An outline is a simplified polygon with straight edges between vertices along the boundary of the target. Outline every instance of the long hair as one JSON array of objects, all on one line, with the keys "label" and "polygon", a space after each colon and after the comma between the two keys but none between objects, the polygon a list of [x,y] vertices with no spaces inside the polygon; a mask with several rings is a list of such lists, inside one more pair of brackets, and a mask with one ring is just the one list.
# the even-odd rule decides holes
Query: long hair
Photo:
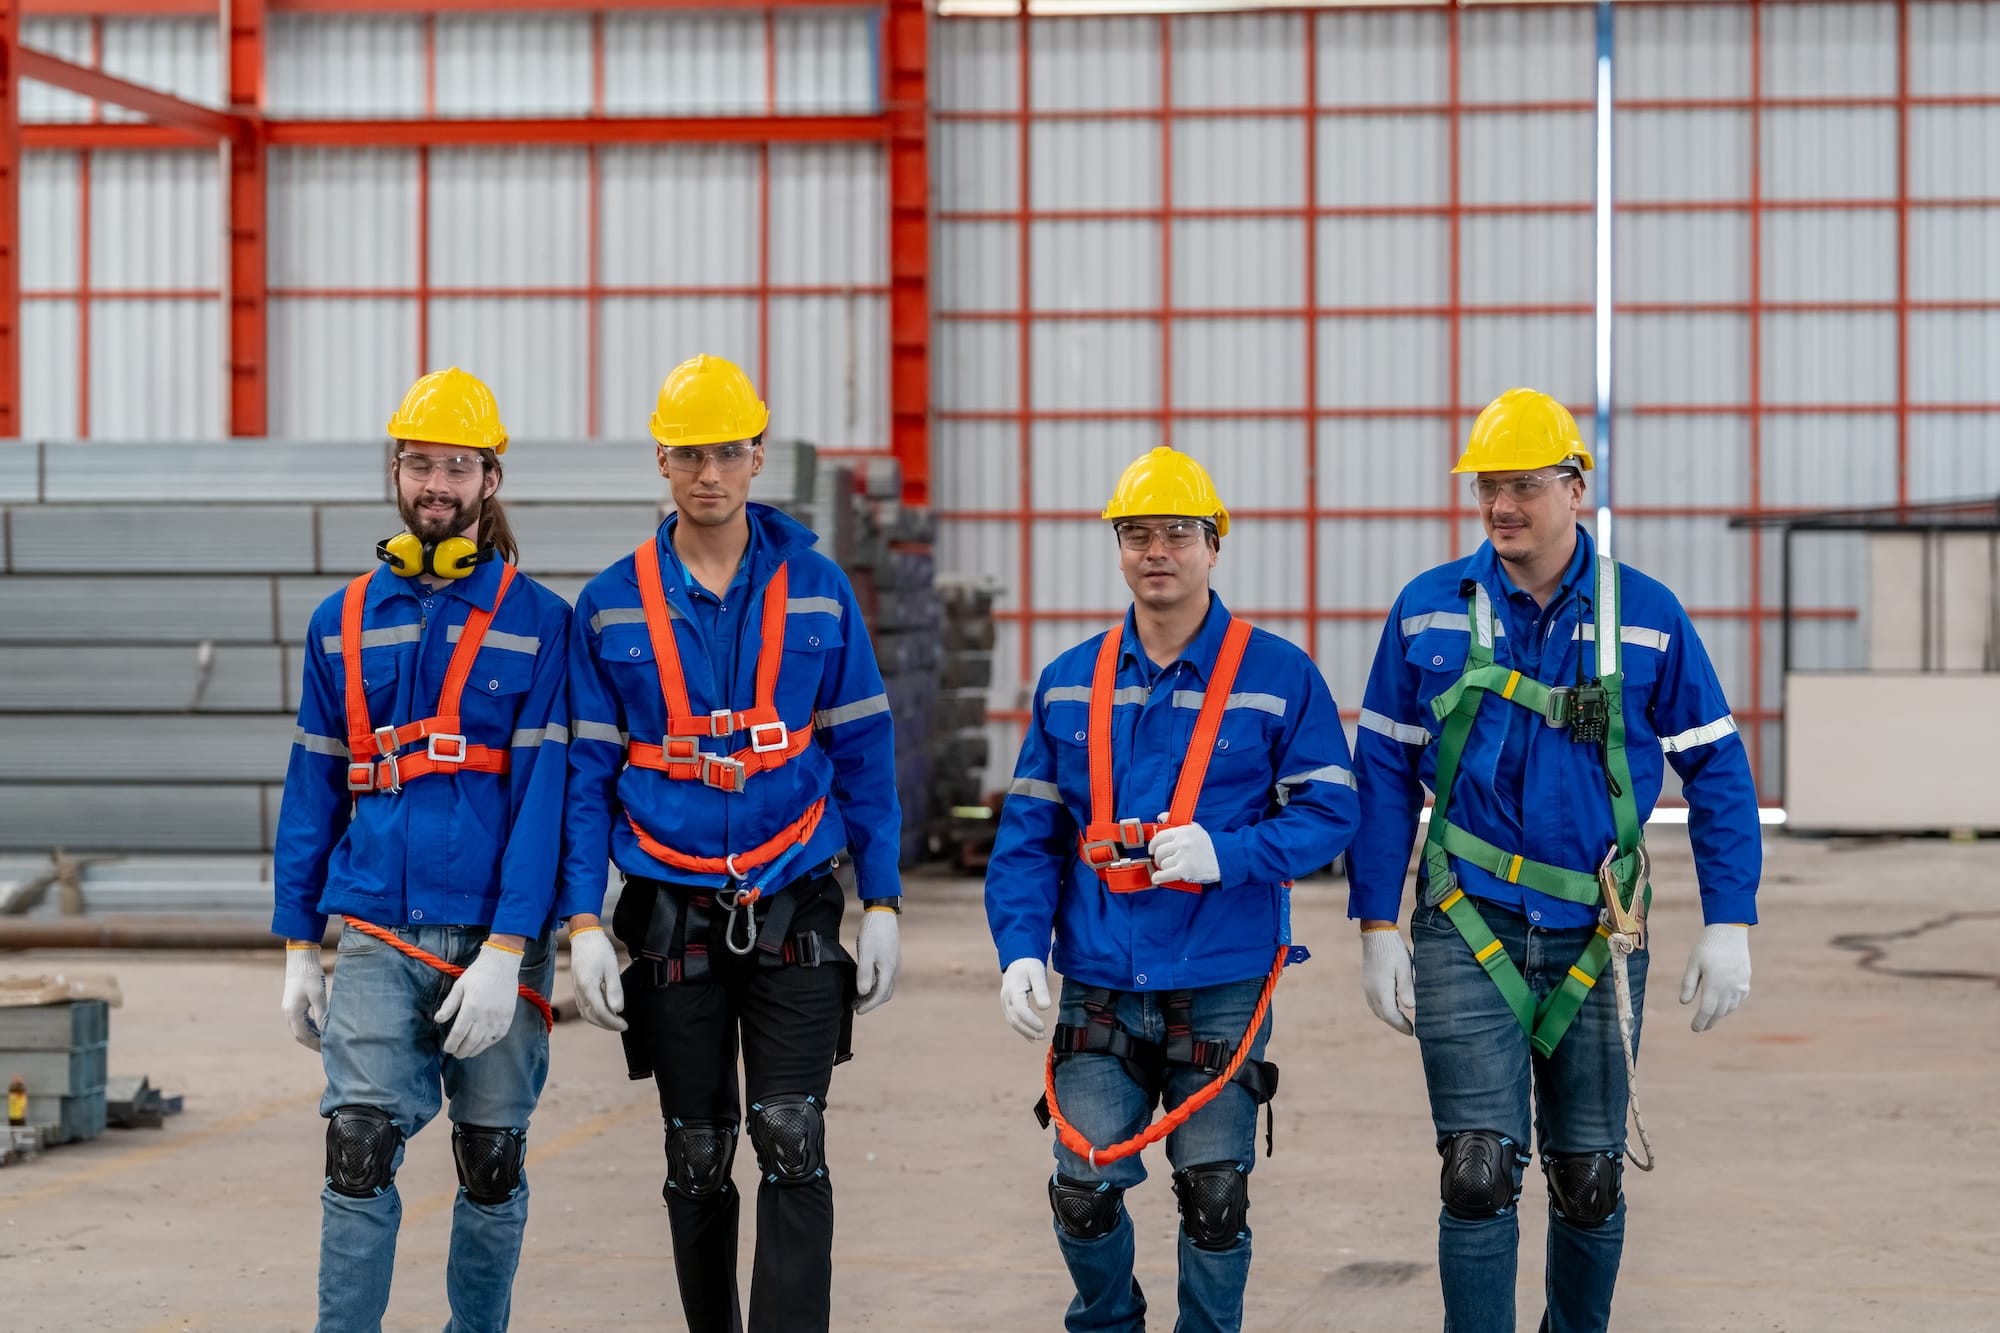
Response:
[{"label": "long hair", "polygon": [[[478,532],[478,544],[481,548],[492,547],[507,564],[518,564],[519,556],[518,543],[498,494],[498,486],[494,492],[483,501]],[[480,453],[497,477],[505,475],[497,456],[490,450],[484,450]]]}]

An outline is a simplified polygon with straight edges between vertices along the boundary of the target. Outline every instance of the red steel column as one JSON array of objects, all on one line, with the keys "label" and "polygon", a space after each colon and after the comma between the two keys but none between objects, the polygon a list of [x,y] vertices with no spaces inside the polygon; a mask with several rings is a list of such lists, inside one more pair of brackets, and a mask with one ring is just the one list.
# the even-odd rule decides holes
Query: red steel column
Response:
[{"label": "red steel column", "polygon": [[887,71],[885,108],[890,122],[888,151],[890,295],[889,299],[891,450],[900,462],[904,504],[930,504],[931,446],[929,435],[931,307],[929,281],[931,267],[930,188],[928,165],[928,16],[924,0],[888,0],[883,37]]},{"label": "red steel column", "polygon": [[255,133],[239,135],[228,144],[228,303],[230,384],[227,431],[235,436],[262,436],[268,434],[267,191],[266,146],[261,119],[263,109],[266,0],[228,0],[228,100],[234,113],[252,117]]}]

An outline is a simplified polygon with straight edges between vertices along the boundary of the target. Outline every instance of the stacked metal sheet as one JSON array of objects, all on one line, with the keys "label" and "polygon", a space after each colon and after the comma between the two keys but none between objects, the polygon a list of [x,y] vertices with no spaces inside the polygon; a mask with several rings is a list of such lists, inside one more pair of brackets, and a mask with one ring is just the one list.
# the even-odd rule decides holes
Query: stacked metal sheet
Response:
[{"label": "stacked metal sheet", "polygon": [[95,1138],[105,1130],[108,1034],[108,1004],[96,999],[53,1004],[0,1007],[0,1083],[10,1083],[17,1076],[25,1081],[28,1093],[28,1125],[45,1129],[48,1142],[58,1143]]}]

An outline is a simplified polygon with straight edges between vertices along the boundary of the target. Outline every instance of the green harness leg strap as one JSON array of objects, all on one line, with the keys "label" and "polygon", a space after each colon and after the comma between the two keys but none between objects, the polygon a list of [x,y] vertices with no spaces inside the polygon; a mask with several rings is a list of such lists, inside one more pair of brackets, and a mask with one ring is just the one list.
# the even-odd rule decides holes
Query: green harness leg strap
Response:
[{"label": "green harness leg strap", "polygon": [[[1571,696],[1493,662],[1493,612],[1485,589],[1476,584],[1467,605],[1470,639],[1465,672],[1430,705],[1444,725],[1438,744],[1434,802],[1424,851],[1429,900],[1445,913],[1492,980],[1540,1055],[1552,1054],[1609,962],[1608,934],[1602,923],[1561,984],[1538,1004],[1518,968],[1450,871],[1450,858],[1455,856],[1502,879],[1566,901],[1594,907],[1603,902],[1603,888],[1596,874],[1537,862],[1498,847],[1448,822],[1450,796],[1462,755],[1481,702],[1488,693],[1533,712],[1557,727],[1571,723]],[[1625,749],[1617,564],[1607,557],[1596,560],[1598,674],[1608,707],[1604,751],[1617,842],[1610,868],[1621,891],[1620,907],[1629,907],[1636,889],[1650,906],[1650,884],[1637,884],[1642,868],[1641,835]]]}]

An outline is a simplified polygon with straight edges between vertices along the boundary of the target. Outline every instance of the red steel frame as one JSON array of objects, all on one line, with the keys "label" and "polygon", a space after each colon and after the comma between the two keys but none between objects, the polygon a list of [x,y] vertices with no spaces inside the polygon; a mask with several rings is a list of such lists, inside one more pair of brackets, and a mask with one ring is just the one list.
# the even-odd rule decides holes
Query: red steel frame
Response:
[{"label": "red steel frame", "polygon": [[[1281,105],[1192,108],[1172,99],[1172,19],[1160,15],[1161,97],[1155,107],[1079,110],[1035,108],[1030,97],[1033,26],[1071,21],[1064,16],[952,17],[943,23],[1011,23],[1018,29],[1018,106],[1010,111],[939,111],[937,121],[1006,124],[1018,129],[1019,199],[1013,209],[940,211],[939,222],[1007,222],[1018,231],[1018,305],[1013,310],[939,310],[938,320],[1012,323],[1018,335],[1017,407],[1006,410],[940,410],[939,421],[998,422],[1018,427],[1018,497],[1012,506],[941,512],[945,520],[1006,523],[1019,532],[1015,606],[995,614],[1019,626],[1019,679],[1035,678],[1033,627],[1050,621],[1109,622],[1116,610],[1041,610],[1033,604],[1033,519],[1095,519],[1095,509],[1039,510],[1032,503],[1031,427],[1043,421],[1155,421],[1167,443],[1178,420],[1288,420],[1305,426],[1305,489],[1298,508],[1233,511],[1238,518],[1304,520],[1305,607],[1239,608],[1252,618],[1303,622],[1306,643],[1317,651],[1319,626],[1330,621],[1381,621],[1387,610],[1322,607],[1317,580],[1318,525],[1321,519],[1405,519],[1446,523],[1450,550],[1457,554],[1470,505],[1445,472],[1461,445],[1461,430],[1484,402],[1418,407],[1324,406],[1317,393],[1318,324],[1322,318],[1437,317],[1447,322],[1449,392],[1461,395],[1464,317],[1592,315],[1592,303],[1474,304],[1463,299],[1460,240],[1464,218],[1497,215],[1591,214],[1592,202],[1470,204],[1461,197],[1461,126],[1473,116],[1594,113],[1591,99],[1468,103],[1462,95],[1460,6],[1410,3],[1393,8],[1436,13],[1447,35],[1448,87],[1444,100],[1431,104],[1339,105],[1318,100],[1317,9],[1303,9],[1305,101]],[[1908,341],[1911,313],[2000,310],[2000,301],[1914,301],[1909,293],[1909,219],[1913,210],[2000,208],[2000,198],[1912,198],[1909,189],[1909,125],[1912,108],[2000,105],[2000,96],[1917,96],[1910,91],[1909,0],[1898,0],[1898,83],[1892,96],[1771,97],[1764,92],[1762,14],[1770,0],[1749,0],[1752,84],[1745,98],[1619,98],[1615,112],[1729,110],[1748,113],[1751,181],[1744,199],[1613,202],[1617,212],[1744,214],[1749,230],[1749,289],[1740,301],[1616,302],[1615,314],[1724,314],[1745,316],[1749,325],[1748,394],[1740,404],[1616,403],[1617,417],[1728,416],[1748,421],[1748,512],[1779,512],[1764,500],[1761,427],[1766,416],[1893,415],[1898,502],[1909,498],[1909,422],[1922,415],[2000,413],[2000,401],[1920,404],[1909,397]],[[1771,199],[1763,192],[1761,139],[1765,112],[1808,108],[1893,110],[1899,148],[1896,194],[1891,199]],[[1762,220],[1779,211],[1863,212],[1893,210],[1897,219],[1897,287],[1894,301],[1770,301],[1762,296]],[[1897,394],[1892,403],[1766,402],[1760,341],[1766,313],[1892,313],[1896,316]],[[1174,406],[1170,339],[1175,318],[1303,320],[1306,398],[1303,408],[1191,408]],[[1291,207],[1184,208],[1172,200],[1172,136],[1177,122],[1229,118],[1303,118],[1305,205]],[[1304,222],[1303,301],[1297,306],[1231,309],[1175,307],[1172,294],[1172,229],[1183,219],[1275,219]],[[1440,217],[1448,220],[1448,301],[1442,305],[1327,307],[1318,302],[1317,220],[1354,217]],[[1159,407],[1055,411],[1033,408],[1030,341],[1035,324],[1063,320],[1136,320],[1159,323],[1163,361]],[[1449,191],[1445,203],[1348,206],[1320,203],[1316,137],[1321,117],[1426,117],[1446,119]],[[1095,310],[1032,308],[1031,225],[1057,221],[1140,221],[1157,225],[1162,242],[1161,301],[1157,307]],[[1142,121],[1158,125],[1162,146],[1161,199],[1157,207],[1037,210],[1029,194],[1032,127],[1039,122]],[[1398,418],[1436,421],[1441,497],[1435,507],[1328,507],[1318,503],[1319,424],[1329,420]],[[1749,622],[1747,669],[1736,712],[1758,773],[1765,774],[1763,725],[1781,717],[1763,682],[1763,632],[1780,614],[1761,588],[1761,533],[1751,528],[1745,605],[1690,608],[1699,619]],[[1621,517],[1722,519],[1745,511],[1734,506],[1618,504]],[[1803,618],[1853,619],[1854,608],[1794,609]],[[996,721],[1020,723],[1023,711],[993,710]],[[1573,403],[1581,418],[1595,408]]]},{"label": "red steel frame", "polygon": [[[90,301],[105,298],[228,300],[228,432],[255,437],[268,431],[268,302],[285,296],[415,300],[419,370],[426,368],[430,303],[439,298],[536,296],[581,298],[588,318],[587,431],[599,433],[598,314],[607,296],[753,296],[758,303],[757,378],[769,378],[769,315],[772,296],[884,296],[889,306],[890,439],[862,453],[889,452],[900,461],[906,502],[927,503],[929,482],[928,22],[923,0],[875,0],[881,12],[881,111],[870,115],[778,115],[776,111],[776,11],[783,9],[867,9],[855,0],[592,0],[592,114],[575,118],[439,119],[434,108],[436,15],[551,8],[542,0],[0,0],[0,436],[19,434],[18,165],[22,149],[77,151],[83,223],[77,288],[31,292],[30,299],[75,301],[79,308],[79,434],[88,434]],[[610,287],[601,280],[599,150],[607,144],[744,143],[760,148],[757,278],[753,286]],[[585,286],[440,288],[428,280],[429,156],[432,147],[580,145],[587,155],[589,236]],[[419,245],[415,286],[349,290],[268,286],[268,149],[275,147],[405,147],[417,153]],[[95,150],[198,149],[219,142],[228,145],[226,290],[92,291],[89,279],[90,154]],[[614,10],[739,9],[765,18],[765,115],[719,117],[612,117],[605,115],[603,14]],[[427,16],[425,116],[409,120],[272,120],[265,117],[264,58],[271,13],[406,13]],[[775,143],[880,143],[887,155],[890,282],[872,287],[775,285],[770,280],[770,146]],[[203,107],[100,72],[103,17],[219,16],[224,20],[228,110]],[[19,45],[21,14],[91,18],[94,41],[90,67],[63,61]],[[34,77],[94,99],[90,123],[18,126],[17,79]],[[153,118],[146,124],[101,124],[95,108],[100,101],[131,108]]]}]

